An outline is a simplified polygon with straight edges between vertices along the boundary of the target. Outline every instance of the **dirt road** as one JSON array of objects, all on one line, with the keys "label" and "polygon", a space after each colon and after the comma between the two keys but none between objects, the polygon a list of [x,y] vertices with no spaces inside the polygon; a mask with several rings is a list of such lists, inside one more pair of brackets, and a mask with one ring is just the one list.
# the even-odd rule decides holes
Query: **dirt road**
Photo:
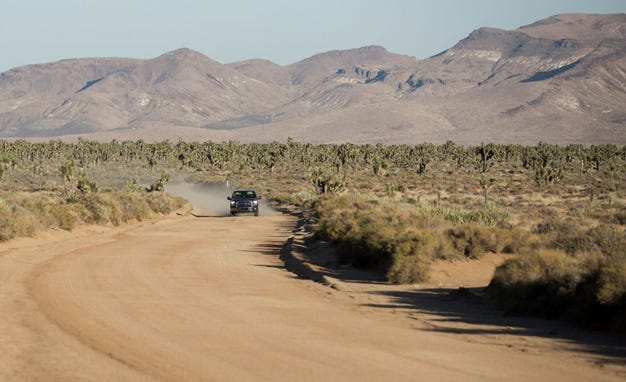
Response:
[{"label": "dirt road", "polygon": [[624,377],[550,348],[539,353],[512,349],[496,341],[481,341],[480,333],[472,342],[463,336],[416,328],[406,316],[380,315],[359,307],[359,298],[300,278],[285,270],[277,254],[296,223],[294,217],[278,214],[266,216],[212,217],[173,216],[154,222],[144,222],[121,228],[90,228],[71,233],[48,233],[37,239],[24,239],[0,245],[0,381],[258,381],[392,381],[621,381]]}]

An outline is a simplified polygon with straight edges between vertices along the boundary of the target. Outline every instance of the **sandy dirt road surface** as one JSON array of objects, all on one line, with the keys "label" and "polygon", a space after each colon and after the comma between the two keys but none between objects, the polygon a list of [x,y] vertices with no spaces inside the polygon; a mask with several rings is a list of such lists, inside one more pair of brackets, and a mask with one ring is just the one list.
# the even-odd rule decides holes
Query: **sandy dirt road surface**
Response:
[{"label": "sandy dirt road surface", "polygon": [[[593,363],[594,356],[548,343],[534,351],[530,335],[525,351],[478,330],[469,337],[470,326],[463,332],[429,330],[427,326],[411,324],[419,319],[391,311],[392,297],[379,294],[372,298],[357,283],[343,291],[298,278],[284,268],[278,254],[296,224],[296,218],[278,213],[264,216],[212,217],[174,216],[117,228],[84,228],[72,233],[45,233],[34,239],[22,239],[0,245],[0,381],[414,381],[624,381],[619,363],[608,370]],[[431,311],[427,322],[445,321],[445,316],[433,317]]]}]

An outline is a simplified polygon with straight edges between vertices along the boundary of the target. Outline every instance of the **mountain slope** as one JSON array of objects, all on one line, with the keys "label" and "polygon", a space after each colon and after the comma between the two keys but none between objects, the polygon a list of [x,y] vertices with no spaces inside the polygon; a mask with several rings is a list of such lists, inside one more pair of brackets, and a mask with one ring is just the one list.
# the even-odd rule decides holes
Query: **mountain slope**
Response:
[{"label": "mountain slope", "polygon": [[65,60],[53,63],[15,68],[0,75],[0,137],[69,136],[81,135],[97,139],[126,138],[173,138],[254,141],[284,140],[288,137],[311,142],[389,142],[400,143],[454,140],[460,143],[479,143],[483,141],[529,143],[541,141],[564,143],[626,143],[626,15],[562,14],[510,31],[484,27],[472,32],[448,50],[425,60],[392,53],[378,46],[322,53],[287,66],[281,66],[266,60],[250,60],[224,65],[190,49],[180,49],[149,60],[113,58]]},{"label": "mountain slope", "polygon": [[134,128],[156,121],[163,124],[192,126],[205,124],[244,114],[255,113],[278,105],[285,101],[286,92],[279,86],[255,80],[189,49],[180,49],[150,60],[98,59],[71,60],[48,64],[18,68],[4,73],[0,77],[0,124],[3,128],[3,135],[16,134],[20,136],[63,135],[70,133],[84,133],[121,128]]}]

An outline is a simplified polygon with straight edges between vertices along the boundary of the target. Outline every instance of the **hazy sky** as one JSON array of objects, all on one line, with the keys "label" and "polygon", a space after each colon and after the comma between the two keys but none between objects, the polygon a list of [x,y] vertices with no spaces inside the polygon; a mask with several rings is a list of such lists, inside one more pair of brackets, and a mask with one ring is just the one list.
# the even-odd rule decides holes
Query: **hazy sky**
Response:
[{"label": "hazy sky", "polygon": [[191,48],[223,63],[252,58],[265,58],[280,64],[288,64],[325,51],[355,48],[368,45],[381,45],[393,52],[424,58],[445,50],[477,28],[487,26],[505,29],[514,29],[558,13],[626,13],[626,0],[338,0],[218,0],[0,0],[0,72],[22,65],[83,57],[123,57],[152,58],[168,51],[183,47]]}]

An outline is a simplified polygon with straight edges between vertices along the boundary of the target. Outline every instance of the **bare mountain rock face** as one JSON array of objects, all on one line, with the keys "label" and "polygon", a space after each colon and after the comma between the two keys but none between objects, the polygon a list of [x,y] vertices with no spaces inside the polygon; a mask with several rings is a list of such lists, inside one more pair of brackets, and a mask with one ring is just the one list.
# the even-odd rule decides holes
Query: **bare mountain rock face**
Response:
[{"label": "bare mountain rock face", "polygon": [[478,29],[449,49],[433,57],[421,60],[389,52],[378,46],[322,53],[290,65],[281,66],[266,60],[250,60],[224,65],[190,49],[180,49],[149,60],[113,58],[65,60],[53,63],[20,67],[0,74],[0,137],[62,137],[70,139],[80,136],[93,139],[172,139],[262,141],[293,139],[310,142],[401,143],[442,142],[449,140],[467,144],[486,142],[511,143],[626,143],[626,15],[563,14],[511,31],[488,28]]}]

